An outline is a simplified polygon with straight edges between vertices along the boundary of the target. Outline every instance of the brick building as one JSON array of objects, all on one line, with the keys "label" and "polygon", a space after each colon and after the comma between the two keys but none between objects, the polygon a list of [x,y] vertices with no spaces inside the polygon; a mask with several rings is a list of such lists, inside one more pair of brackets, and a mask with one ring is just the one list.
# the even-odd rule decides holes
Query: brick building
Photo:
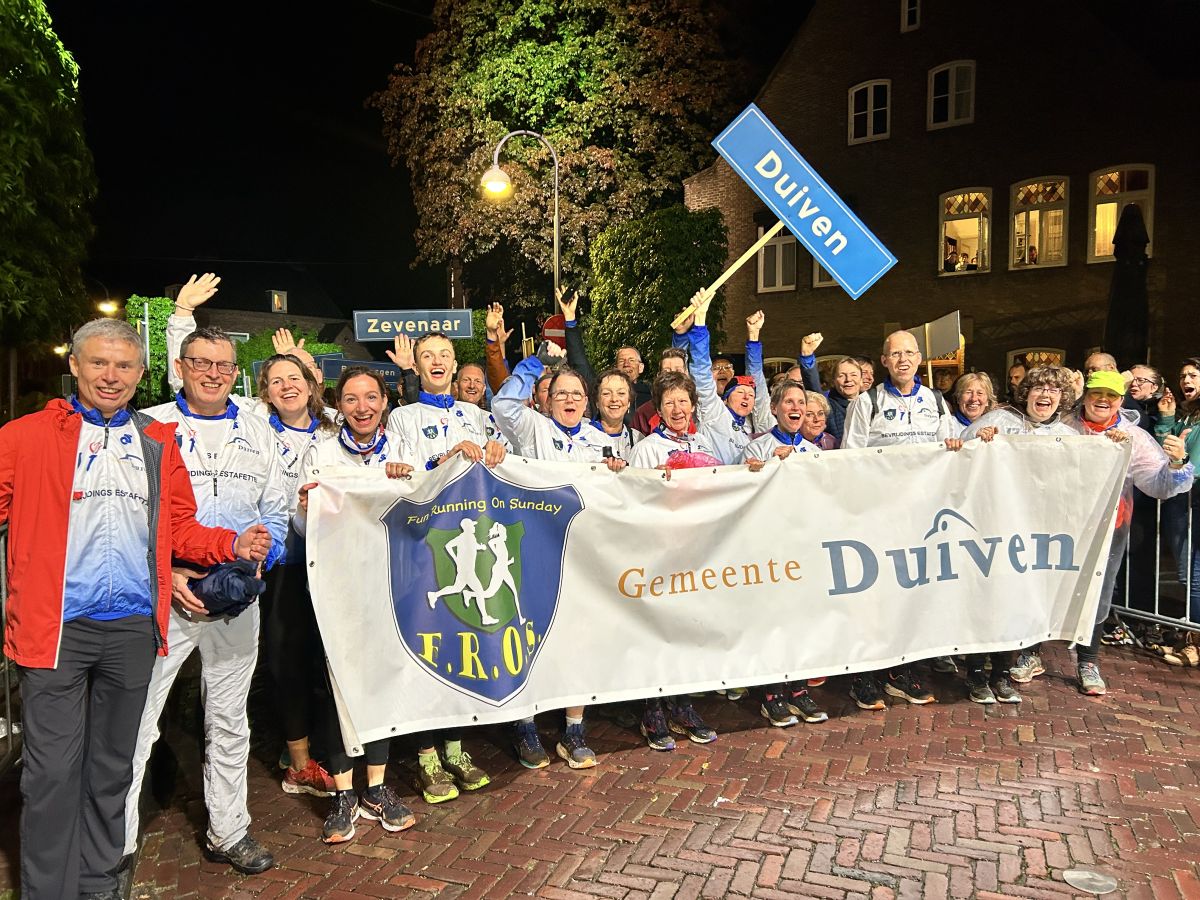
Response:
[{"label": "brick building", "polygon": [[[739,318],[760,307],[768,314],[763,336],[767,357],[794,356],[802,333],[824,331],[823,354],[864,353],[875,356],[887,329],[913,326],[961,309],[968,368],[1000,372],[1013,355],[1030,348],[1057,348],[1077,367],[1087,349],[1101,344],[1112,270],[1111,234],[1121,209],[1131,201],[1141,206],[1151,238],[1148,282],[1151,356],[1171,372],[1182,356],[1200,351],[1186,308],[1200,287],[1200,253],[1187,243],[1200,202],[1196,139],[1199,135],[1195,68],[1176,48],[1182,34],[1195,34],[1196,5],[1149,2],[1141,5],[1064,0],[1032,6],[940,0],[864,0],[856,4],[817,3],[758,94],[755,102],[900,261],[857,302],[850,299],[786,231],[727,283],[729,349],[737,350]],[[723,160],[684,181],[687,207],[723,209],[733,261],[776,219]]]}]

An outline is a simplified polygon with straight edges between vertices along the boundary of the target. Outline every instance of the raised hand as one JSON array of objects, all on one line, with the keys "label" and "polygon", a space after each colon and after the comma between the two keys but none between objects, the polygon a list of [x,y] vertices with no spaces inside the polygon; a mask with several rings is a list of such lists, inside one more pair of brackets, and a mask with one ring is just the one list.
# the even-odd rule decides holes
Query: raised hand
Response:
[{"label": "raised hand", "polygon": [[414,340],[406,335],[397,335],[394,339],[394,349],[384,351],[389,359],[401,369],[415,369]]},{"label": "raised hand", "polygon": [[747,340],[751,342],[758,341],[761,330],[765,322],[765,313],[760,309],[746,317],[747,335]]},{"label": "raised hand", "polygon": [[305,339],[301,338],[297,344],[291,331],[281,327],[272,336],[272,344],[274,349],[277,354],[287,354],[296,349],[303,349]]},{"label": "raised hand", "polygon": [[687,314],[683,319],[677,319],[678,323],[673,325],[673,331],[677,334],[683,335],[687,333],[693,326],[695,319],[695,311],[688,312],[686,309],[681,311],[681,316],[685,311]]},{"label": "raised hand", "polygon": [[566,322],[572,322],[576,320],[576,312],[579,298],[578,291],[574,291],[569,300],[567,297],[567,289],[564,287],[559,287],[556,291],[556,299],[561,309]]},{"label": "raised hand", "polygon": [[213,273],[205,273],[198,278],[194,273],[181,288],[175,302],[176,307],[189,312],[206,302],[217,292],[221,278]]},{"label": "raised hand", "polygon": [[1164,450],[1171,459],[1175,462],[1183,462],[1187,457],[1186,439],[1191,430],[1190,428],[1185,430],[1179,435],[1168,435],[1164,437],[1162,444]]},{"label": "raised hand", "polygon": [[1174,417],[1176,411],[1176,401],[1170,389],[1166,387],[1158,404],[1158,410],[1161,415]]},{"label": "raised hand", "polygon": [[491,303],[487,305],[485,313],[485,325],[488,340],[495,341],[499,340],[498,335],[503,326],[503,306],[499,303]]},{"label": "raised hand", "polygon": [[823,340],[823,335],[818,332],[803,336],[801,342],[801,356],[811,356],[815,354]]}]

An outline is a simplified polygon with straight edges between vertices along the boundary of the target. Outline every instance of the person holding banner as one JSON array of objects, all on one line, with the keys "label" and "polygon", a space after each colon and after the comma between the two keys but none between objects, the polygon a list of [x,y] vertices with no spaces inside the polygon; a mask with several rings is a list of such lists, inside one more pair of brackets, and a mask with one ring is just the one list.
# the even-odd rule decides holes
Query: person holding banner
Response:
[{"label": "person holding banner", "polygon": [[324,653],[307,586],[304,543],[290,523],[297,509],[302,462],[310,446],[334,436],[338,430],[331,416],[326,416],[321,389],[311,371],[293,354],[278,354],[265,361],[259,371],[257,393],[265,402],[289,496],[289,522],[284,560],[267,574],[267,590],[261,601],[266,662],[274,683],[288,760],[281,788],[287,793],[330,796],[336,788],[330,774],[310,755],[309,734],[317,724],[327,744],[338,736],[335,710],[325,686]]},{"label": "person holding banner", "polygon": [[[420,381],[419,402],[395,409],[389,417],[387,430],[395,435],[400,444],[400,457],[418,469],[431,470],[460,454],[472,461],[494,466],[503,459],[508,449],[507,443],[493,415],[474,405],[455,400],[450,391],[457,364],[453,342],[441,333],[431,332],[420,337],[413,346],[414,362]],[[459,733],[443,733],[444,759],[439,757],[430,734],[418,749],[418,771],[424,799],[432,805],[459,797],[459,785],[464,790],[477,790],[490,783],[490,777],[463,751]]]},{"label": "person holding banner", "polygon": [[[722,465],[706,428],[695,428],[692,414],[698,402],[696,385],[686,372],[667,370],[659,373],[652,385],[652,399],[661,422],[648,436],[634,447],[628,465],[638,468],[653,468],[666,470],[664,477],[669,478],[671,469],[716,466]],[[640,728],[651,749],[666,751],[675,750],[674,733],[686,736],[695,743],[709,743],[717,739],[716,731],[707,726],[686,698],[670,697],[663,700],[656,698],[648,699]]]},{"label": "person holding banner", "polygon": [[595,415],[591,423],[604,433],[612,443],[614,455],[622,459],[628,459],[634,445],[643,438],[642,434],[626,423],[634,394],[634,386],[626,374],[615,368],[611,368],[601,373],[593,390],[592,409]]},{"label": "person holding banner", "polygon": [[[565,351],[553,342],[543,342],[538,356],[527,357],[518,364],[494,398],[493,410],[502,432],[518,454],[530,458],[587,464],[602,463],[615,473],[625,469],[626,461],[614,455],[613,442],[600,429],[583,420],[588,396],[586,383],[580,374],[566,365],[556,369],[548,384],[549,418],[537,413],[526,404],[546,369],[564,360]],[[555,752],[574,770],[596,766],[596,754],[587,746],[583,719],[585,707],[578,706],[565,709],[565,728]],[[533,770],[548,765],[549,759],[541,743],[533,716],[518,721],[516,728],[516,752],[522,765]]]},{"label": "person holding banner", "polygon": [[[988,443],[998,434],[1025,434],[1060,436],[1075,434],[1075,429],[1063,422],[1062,417],[1075,403],[1073,374],[1064,368],[1051,366],[1029,369],[1013,392],[1013,406],[995,409],[974,417],[959,438],[946,439],[948,449],[959,450],[965,441],[978,437]],[[1038,646],[1022,651],[1014,665],[1011,652],[976,653],[967,656],[967,683],[970,701],[982,704],[1023,702],[1012,682],[1025,683],[1044,671]],[[955,387],[959,409],[955,419],[968,418],[992,396],[991,380],[981,373],[969,373],[960,377]],[[985,668],[990,655],[992,682],[988,681]]]},{"label": "person holding banner", "polygon": [[[771,391],[771,413],[775,416],[776,424],[770,431],[752,440],[744,449],[742,461],[754,471],[760,471],[770,459],[786,460],[795,453],[805,453],[819,450],[802,433],[807,411],[807,395],[802,383],[788,380],[779,384]],[[800,717],[810,724],[828,720],[828,714],[821,710],[805,688],[787,684],[779,684],[766,687],[759,713],[775,727],[785,727],[796,724]]]},{"label": "person holding banner", "polygon": [[[906,331],[897,331],[888,336],[883,345],[880,361],[888,373],[883,382],[859,394],[849,406],[842,443],[844,449],[946,441],[951,436],[956,424],[950,415],[942,397],[921,384],[918,373],[922,358],[915,336]],[[915,704],[935,703],[935,696],[923,687],[907,664],[887,672],[883,690],[888,694]],[[854,676],[850,694],[860,708],[873,710],[885,707],[876,678],[870,672]]]},{"label": "person holding banner", "polygon": [[[407,477],[414,468],[398,459],[399,438],[380,427],[386,406],[387,388],[380,372],[361,366],[351,366],[343,370],[335,389],[339,411],[344,421],[334,440],[312,442],[308,447],[303,460],[303,484],[299,489],[293,525],[301,539],[306,533],[309,492],[319,488],[319,473],[322,468],[353,466],[383,467],[389,478]],[[353,768],[342,746],[329,747],[329,763],[335,788],[331,808],[323,824],[323,840],[330,844],[350,841],[355,835],[354,823],[360,815],[379,822],[386,831],[399,831],[415,825],[415,815],[384,782],[391,741],[385,739],[364,744],[368,786],[360,797],[353,789]]]},{"label": "person holding banner", "polygon": [[[156,661],[141,721],[131,786],[126,801],[125,854],[136,851],[139,825],[138,808],[143,776],[153,746],[159,736],[159,719],[177,674],[195,649],[202,658],[202,694],[205,717],[204,794],[209,817],[205,855],[211,860],[225,863],[244,875],[260,874],[275,864],[272,855],[249,832],[247,766],[250,744],[247,702],[259,651],[260,610],[256,602],[237,615],[210,615],[208,607],[193,593],[194,581],[204,575],[188,566],[196,561],[177,560],[173,575],[173,600],[167,638],[175,652]],[[173,365],[184,386],[173,402],[146,410],[147,415],[176,428],[176,438],[197,499],[197,519],[205,524],[239,530],[259,521],[271,532],[272,544],[263,569],[269,571],[285,552],[288,521],[289,494],[271,427],[261,416],[242,412],[229,397],[237,370],[234,342],[220,329],[203,328],[185,337]]]},{"label": "person holding banner", "polygon": [[1187,433],[1164,436],[1161,448],[1150,435],[1136,424],[1136,416],[1121,408],[1126,387],[1120,372],[1097,369],[1088,376],[1080,410],[1066,420],[1078,433],[1104,436],[1118,443],[1132,442],[1132,453],[1115,521],[1115,530],[1105,573],[1100,603],[1091,641],[1077,647],[1077,671],[1080,692],[1092,696],[1104,695],[1106,688],[1098,663],[1102,626],[1109,613],[1117,573],[1125,553],[1133,505],[1132,490],[1134,486],[1150,497],[1163,500],[1189,492],[1196,472],[1188,458]]}]

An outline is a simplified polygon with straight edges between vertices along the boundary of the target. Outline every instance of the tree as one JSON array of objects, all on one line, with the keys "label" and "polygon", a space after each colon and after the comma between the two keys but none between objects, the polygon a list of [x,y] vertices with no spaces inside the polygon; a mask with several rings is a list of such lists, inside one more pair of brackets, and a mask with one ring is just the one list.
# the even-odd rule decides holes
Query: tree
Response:
[{"label": "tree", "polygon": [[[636,346],[645,360],[648,374],[658,370],[658,351],[667,345],[670,321],[697,290],[710,284],[722,273],[727,253],[726,230],[718,208],[692,212],[679,205],[657,211],[643,218],[610,226],[595,242],[591,255],[593,273],[592,308],[585,335],[590,359],[597,361],[612,360],[620,346]],[[724,293],[719,291],[711,306],[708,321],[713,333],[712,347],[720,347],[723,336],[719,328],[724,309]]]},{"label": "tree", "polygon": [[149,304],[149,354],[146,371],[136,395],[136,403],[139,408],[145,408],[171,400],[172,395],[167,376],[167,355],[166,336],[167,320],[174,312],[174,301],[166,297],[147,297],[131,295],[125,305],[127,321],[141,332],[144,327],[143,320],[146,304]]},{"label": "tree", "polygon": [[[711,160],[710,141],[731,116],[730,89],[742,68],[726,58],[717,36],[720,4],[713,0],[439,0],[434,9],[435,30],[418,44],[414,66],[399,65],[387,88],[369,100],[382,112],[391,158],[409,167],[419,219],[416,240],[420,262],[435,264],[456,258],[466,263],[488,263],[501,277],[487,285],[505,303],[546,305],[551,258],[551,159],[535,139],[515,138],[506,144],[501,162],[513,181],[513,196],[495,207],[480,197],[479,181],[500,138],[511,129],[526,128],[542,133],[559,154],[563,282],[586,287],[588,248],[611,223],[632,219],[681,199],[681,182]],[[467,268],[467,283],[479,284]]]},{"label": "tree", "polygon": [[7,0],[0,4],[0,158],[0,341],[11,347],[30,340],[41,340],[89,317],[81,270],[92,228],[87,205],[96,192],[91,155],[85,143],[78,92],[78,66],[56,36],[43,0]]},{"label": "tree", "polygon": [[[237,361],[241,370],[251,375],[252,394],[257,391],[253,370],[253,363],[267,359],[276,353],[272,340],[276,329],[268,328],[254,334],[245,341],[240,342],[236,345]],[[296,342],[304,341],[303,349],[314,355],[344,352],[339,344],[317,341],[317,331],[298,328],[292,323],[287,323],[282,326],[290,330]]]}]

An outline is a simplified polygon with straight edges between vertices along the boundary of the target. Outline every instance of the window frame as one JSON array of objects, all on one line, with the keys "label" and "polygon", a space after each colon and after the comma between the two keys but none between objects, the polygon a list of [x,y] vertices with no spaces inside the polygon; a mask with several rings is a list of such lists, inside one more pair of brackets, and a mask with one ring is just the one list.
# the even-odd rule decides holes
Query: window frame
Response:
[{"label": "window frame", "polygon": [[[921,0],[900,0],[900,33],[908,33],[919,29],[921,25]],[[915,13],[915,23],[910,25],[908,22],[908,14],[910,7]]]},{"label": "window frame", "polygon": [[[782,248],[789,241],[796,245],[797,263],[799,247],[798,241],[787,229],[783,229],[780,233],[769,240],[756,254],[757,279],[756,288],[756,294],[788,292],[794,292],[798,289],[797,280],[797,274],[798,264],[792,268],[790,284],[785,283],[784,278],[787,273],[784,270]],[[764,287],[763,278],[765,254],[767,247],[776,247],[776,269],[777,281],[774,287]],[[761,226],[757,226],[757,235],[760,239],[767,230]]]},{"label": "window frame", "polygon": [[[890,78],[868,80],[855,85],[847,90],[847,145],[853,145],[867,143],[890,138],[891,113],[892,105],[892,83]],[[873,115],[875,111],[871,105],[875,87],[882,85],[887,88],[886,123],[884,132],[879,134],[870,133],[873,122]],[[866,111],[868,130],[867,136],[860,138],[854,137],[854,118],[855,114],[854,103],[855,93],[864,89],[867,93],[867,107]]]},{"label": "window frame", "polygon": [[[992,272],[992,236],[994,229],[994,193],[990,187],[977,185],[958,188],[941,193],[938,198],[938,247],[936,264],[938,277],[957,277],[967,275],[984,275]],[[988,267],[969,270],[948,272],[944,270],[945,254],[945,222],[977,218],[979,214],[946,216],[945,207],[947,199],[952,196],[971,193],[984,193],[987,198],[987,214],[988,226],[985,234],[980,238],[978,257],[985,248]]]},{"label": "window frame", "polygon": [[[838,286],[838,282],[823,268],[815,257],[811,257],[812,269],[812,280],[811,284],[813,289],[821,289]],[[822,280],[820,276],[822,272],[828,277],[828,281]]]},{"label": "window frame", "polygon": [[[1019,180],[1010,185],[1009,194],[1009,222],[1008,271],[1022,271],[1062,267],[1069,264],[1069,210],[1071,186],[1069,177],[1065,175],[1046,175]],[[1061,261],[1049,262],[1043,261],[1041,249],[1037,264],[1025,264],[1017,265],[1015,261],[1016,233],[1016,215],[1020,212],[1028,212],[1032,210],[1044,212],[1061,210],[1063,214],[1063,256]],[[1036,204],[1018,209],[1016,203],[1017,192],[1022,186],[1045,181],[1060,181],[1064,183],[1064,196],[1062,200],[1051,203]]]},{"label": "window frame", "polygon": [[[977,70],[976,61],[972,59],[961,59],[950,61],[928,70],[927,79],[927,130],[940,130],[974,123],[976,114]],[[959,67],[967,67],[971,73],[970,112],[966,117],[959,119],[953,117],[956,72]],[[934,79],[941,71],[950,71],[948,102],[948,113],[952,116],[945,122],[934,123],[933,119],[934,109]]]},{"label": "window frame", "polygon": [[[1153,258],[1154,217],[1156,170],[1155,165],[1150,163],[1131,163],[1105,166],[1089,173],[1087,184],[1088,198],[1087,264],[1115,262],[1115,255],[1096,256],[1095,251],[1096,209],[1099,202],[1119,202],[1117,219],[1118,224],[1123,205],[1143,197],[1147,200],[1143,207],[1143,217],[1150,240],[1146,247],[1146,256]],[[1148,172],[1148,187],[1144,190],[1123,192],[1101,198],[1096,195],[1095,182],[1098,177],[1107,172],[1128,170],[1143,169]]]}]

